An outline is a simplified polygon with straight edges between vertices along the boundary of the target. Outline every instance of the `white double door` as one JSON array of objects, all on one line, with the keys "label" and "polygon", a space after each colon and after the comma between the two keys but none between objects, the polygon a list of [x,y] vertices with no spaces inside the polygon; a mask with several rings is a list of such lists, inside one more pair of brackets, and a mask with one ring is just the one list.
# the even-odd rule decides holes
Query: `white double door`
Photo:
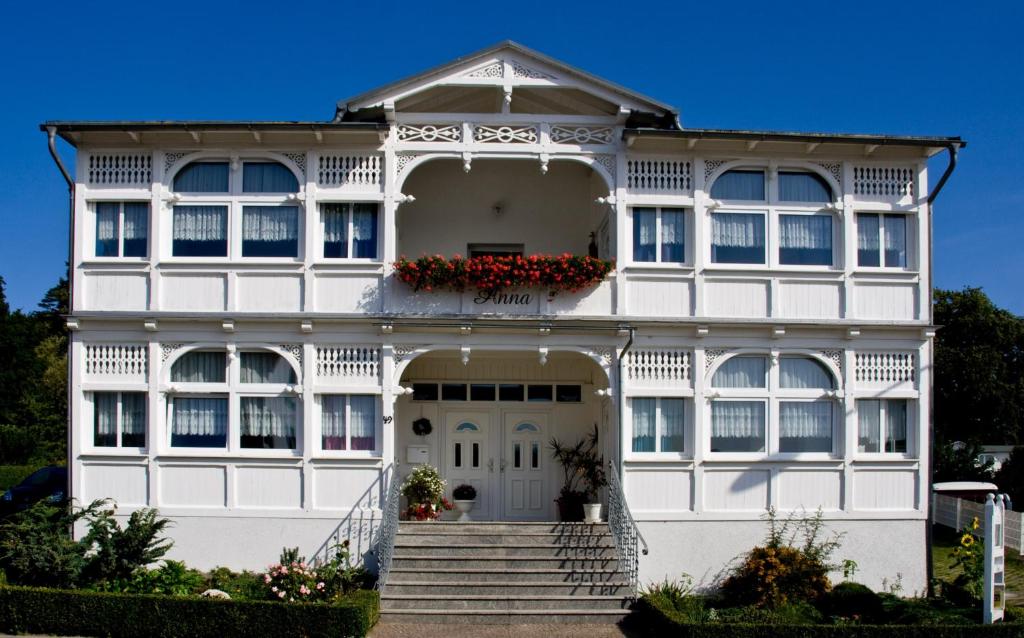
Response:
[{"label": "white double door", "polygon": [[477,500],[470,517],[476,520],[505,520],[512,521],[551,520],[554,497],[550,489],[550,453],[545,443],[550,438],[548,414],[544,412],[496,409],[468,410],[454,409],[445,413],[445,476],[450,490],[461,484],[470,484],[477,490]]}]

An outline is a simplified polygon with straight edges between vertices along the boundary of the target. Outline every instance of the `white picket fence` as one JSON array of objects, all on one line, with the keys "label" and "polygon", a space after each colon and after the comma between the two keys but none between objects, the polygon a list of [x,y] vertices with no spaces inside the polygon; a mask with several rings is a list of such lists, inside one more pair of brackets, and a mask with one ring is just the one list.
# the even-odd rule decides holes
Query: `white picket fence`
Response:
[{"label": "white picket fence", "polygon": [[[972,522],[973,518],[977,517],[981,526],[977,535],[983,534],[985,522],[984,504],[950,496],[935,494],[933,498],[932,509],[932,518],[934,523],[961,530]],[[1024,546],[1024,513],[1007,510],[1005,513],[1006,517],[1005,542],[1007,547],[1021,553]]]}]

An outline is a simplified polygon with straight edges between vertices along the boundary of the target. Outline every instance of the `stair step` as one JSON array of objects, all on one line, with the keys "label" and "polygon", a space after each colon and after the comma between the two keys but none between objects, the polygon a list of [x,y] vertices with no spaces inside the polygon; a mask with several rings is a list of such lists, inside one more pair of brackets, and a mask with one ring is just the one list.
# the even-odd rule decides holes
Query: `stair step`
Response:
[{"label": "stair step", "polygon": [[576,571],[588,571],[594,569],[610,569],[619,566],[616,557],[596,558],[577,558],[560,556],[550,557],[529,556],[523,557],[511,556],[437,556],[417,554],[393,557],[393,565],[405,568],[433,569],[437,567],[456,568],[473,568],[486,567],[517,568],[524,569],[535,568],[539,569],[554,568],[568,569]]},{"label": "stair step", "polygon": [[396,544],[425,546],[446,544],[498,545],[512,544],[521,545],[549,545],[574,546],[613,545],[614,541],[610,533],[578,535],[547,532],[533,532],[518,534],[476,532],[422,533],[405,533],[398,531],[395,540]]},{"label": "stair step", "polygon": [[465,624],[541,624],[564,623],[592,623],[596,624],[615,623],[625,618],[629,614],[628,610],[603,610],[571,609],[559,610],[555,613],[530,610],[462,610],[454,612],[448,610],[414,608],[395,610],[381,610],[381,618],[386,621],[407,622],[414,620],[417,624],[440,623]]},{"label": "stair step", "polygon": [[417,567],[393,566],[389,573],[388,586],[406,581],[429,581],[486,582],[493,583],[541,581],[559,583],[586,583],[619,582],[625,580],[622,573],[616,569],[605,569],[577,570],[565,568],[515,568],[496,566],[490,569],[433,567],[429,569]]},{"label": "stair step", "polygon": [[491,557],[524,558],[606,559],[615,560],[617,556],[614,546],[599,545],[588,547],[569,547],[556,545],[466,545],[429,546],[396,544],[394,556],[395,560],[419,556],[442,558],[467,558],[478,557],[482,559]]},{"label": "stair step", "polygon": [[609,530],[607,524],[567,523],[555,522],[533,523],[480,523],[472,522],[466,523],[435,521],[414,522],[410,521],[404,521],[399,524],[398,534],[418,534],[423,533],[436,534],[459,533],[513,534],[532,533],[556,533],[564,535],[578,535],[607,534]]},{"label": "stair step", "polygon": [[624,597],[631,596],[631,589],[627,581],[585,582],[557,582],[545,581],[497,582],[433,581],[419,580],[396,581],[392,579],[385,588],[386,595],[415,595],[425,592],[435,595],[446,596],[481,595],[485,594],[518,596],[537,595],[579,595],[583,596],[602,595]]},{"label": "stair step", "polygon": [[538,612],[569,610],[619,610],[627,608],[628,603],[622,596],[582,595],[466,595],[454,596],[430,594],[398,594],[386,593],[381,596],[381,604],[386,610],[411,609],[436,609],[456,611],[481,610],[499,611],[506,610],[530,610]]}]

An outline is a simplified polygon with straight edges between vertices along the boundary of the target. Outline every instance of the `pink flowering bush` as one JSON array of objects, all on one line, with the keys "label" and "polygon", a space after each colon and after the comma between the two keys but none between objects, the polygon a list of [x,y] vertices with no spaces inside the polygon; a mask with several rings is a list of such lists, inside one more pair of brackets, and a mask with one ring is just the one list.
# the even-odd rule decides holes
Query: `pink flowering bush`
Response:
[{"label": "pink flowering bush", "polygon": [[333,555],[327,560],[315,564],[307,563],[304,557],[299,556],[297,548],[285,549],[282,553],[278,563],[271,565],[261,577],[268,599],[286,602],[328,602],[333,601],[353,590],[372,588],[374,578],[363,566],[352,566],[349,548],[349,542],[346,540],[333,547]]},{"label": "pink flowering bush", "polygon": [[320,579],[315,569],[304,561],[291,561],[278,563],[270,566],[268,570],[263,576],[263,581],[269,591],[269,598],[273,600],[279,600],[287,602],[318,602],[327,600],[326,589],[326,583]]}]

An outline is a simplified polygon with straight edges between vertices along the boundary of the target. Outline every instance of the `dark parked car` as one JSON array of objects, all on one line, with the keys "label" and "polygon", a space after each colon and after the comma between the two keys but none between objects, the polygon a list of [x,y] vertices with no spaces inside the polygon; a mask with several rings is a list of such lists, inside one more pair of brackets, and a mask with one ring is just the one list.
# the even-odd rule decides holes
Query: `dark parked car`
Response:
[{"label": "dark parked car", "polygon": [[0,496],[0,517],[24,510],[40,500],[46,499],[53,503],[62,503],[66,501],[67,483],[67,468],[58,466],[48,466],[38,470]]}]

